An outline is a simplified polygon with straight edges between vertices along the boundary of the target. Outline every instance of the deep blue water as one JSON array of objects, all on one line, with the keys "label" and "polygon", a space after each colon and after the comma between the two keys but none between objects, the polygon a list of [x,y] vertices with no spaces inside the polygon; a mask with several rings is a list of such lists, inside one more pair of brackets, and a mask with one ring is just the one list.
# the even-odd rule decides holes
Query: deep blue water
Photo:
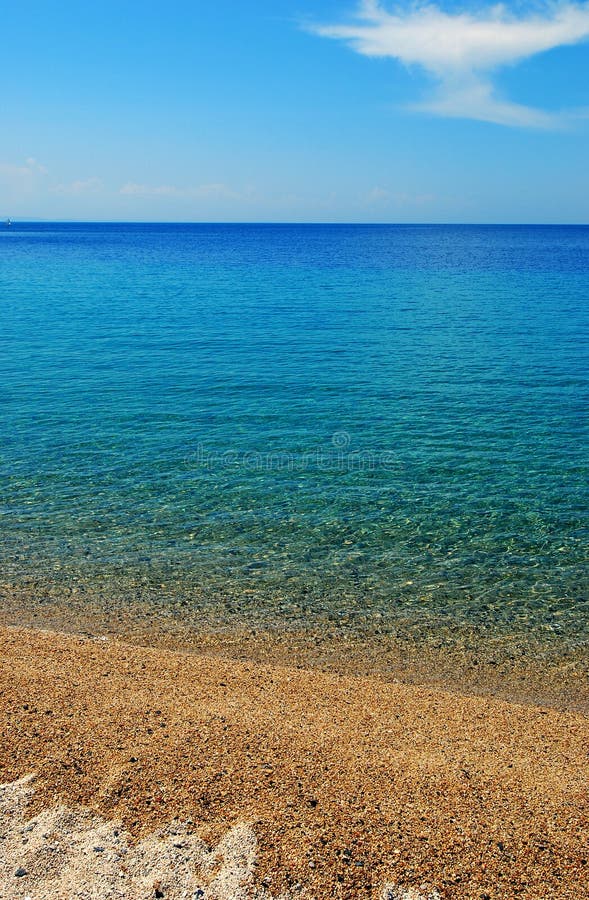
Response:
[{"label": "deep blue water", "polygon": [[215,615],[298,623],[414,620],[474,625],[481,630],[558,635],[570,645],[586,640],[589,616],[587,575],[589,227],[18,224],[0,230],[1,579],[81,587],[88,591],[187,602]]}]

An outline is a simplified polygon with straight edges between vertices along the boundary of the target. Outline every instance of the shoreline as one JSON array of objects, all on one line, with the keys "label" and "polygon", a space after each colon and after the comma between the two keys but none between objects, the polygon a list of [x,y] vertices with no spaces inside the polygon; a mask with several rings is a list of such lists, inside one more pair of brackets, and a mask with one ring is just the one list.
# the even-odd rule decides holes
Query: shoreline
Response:
[{"label": "shoreline", "polygon": [[380,897],[387,884],[444,898],[521,897],[531,900],[576,897],[587,876],[588,773],[589,719],[580,713],[461,694],[369,676],[337,674],[131,644],[99,636],[93,638],[14,627],[0,627],[2,685],[0,743],[0,781],[5,784],[35,773],[30,816],[61,803],[69,807],[83,806],[108,820],[119,820],[136,841],[177,820],[213,848],[234,827],[249,823],[258,843],[253,877],[260,891],[309,898]]},{"label": "shoreline", "polygon": [[0,627],[24,627],[91,637],[102,636],[144,647],[328,672],[335,674],[369,677],[442,689],[456,694],[497,698],[530,705],[542,705],[589,714],[589,655],[587,643],[579,638],[577,646],[564,645],[554,636],[479,629],[441,622],[436,626],[400,620],[361,629],[329,623],[283,624],[263,619],[246,623],[240,615],[218,620],[196,607],[108,597],[97,601],[82,592],[46,593],[0,584]]}]

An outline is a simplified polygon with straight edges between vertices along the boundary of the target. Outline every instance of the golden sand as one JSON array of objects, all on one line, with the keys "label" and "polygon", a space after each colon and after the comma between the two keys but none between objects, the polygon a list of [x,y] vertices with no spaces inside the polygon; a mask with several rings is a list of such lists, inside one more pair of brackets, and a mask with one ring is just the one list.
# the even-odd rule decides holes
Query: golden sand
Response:
[{"label": "golden sand", "polygon": [[4,627],[1,631],[0,782],[7,783],[33,773],[37,775],[29,816],[59,805],[83,805],[108,820],[120,820],[134,839],[143,840],[176,818],[184,829],[214,847],[234,827],[251,829],[258,843],[254,882],[277,898],[281,892],[308,898],[380,897],[388,884],[446,898],[572,898],[589,897],[588,797],[589,719],[580,713],[460,694],[369,677],[347,676],[133,646],[123,642]]}]

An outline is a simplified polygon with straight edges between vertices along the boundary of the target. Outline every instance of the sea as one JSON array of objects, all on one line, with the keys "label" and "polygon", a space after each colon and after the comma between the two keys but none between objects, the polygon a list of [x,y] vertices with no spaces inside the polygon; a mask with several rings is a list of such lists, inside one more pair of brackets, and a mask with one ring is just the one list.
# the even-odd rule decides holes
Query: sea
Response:
[{"label": "sea", "polygon": [[565,226],[18,223],[0,229],[0,581],[26,604],[39,604],[49,596],[76,597],[76,606],[130,603],[216,629],[233,627],[347,634],[413,633],[420,642],[467,633],[488,642],[550,647],[564,656],[587,648],[589,633],[588,537],[589,227]]}]

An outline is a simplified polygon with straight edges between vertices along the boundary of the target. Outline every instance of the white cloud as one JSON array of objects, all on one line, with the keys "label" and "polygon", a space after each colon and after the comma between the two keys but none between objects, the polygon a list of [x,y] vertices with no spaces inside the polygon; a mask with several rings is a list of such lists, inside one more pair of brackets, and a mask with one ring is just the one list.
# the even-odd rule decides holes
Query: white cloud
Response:
[{"label": "white cloud", "polygon": [[229,188],[229,187],[222,183],[211,183],[201,185],[194,190],[194,195],[201,197],[212,197],[232,199],[236,199],[243,196]]},{"label": "white cloud", "polygon": [[375,186],[366,193],[362,198],[363,202],[369,205],[373,205],[382,203],[387,204],[391,203],[393,199],[393,196],[392,192],[379,186]]},{"label": "white cloud", "polygon": [[26,165],[31,174],[35,174],[33,173],[44,175],[48,174],[48,169],[44,166],[39,163],[34,157],[28,157],[26,160]]},{"label": "white cloud", "polygon": [[140,184],[132,182],[128,182],[120,188],[119,193],[124,195],[141,196],[182,196],[182,191],[175,187],[167,185],[155,186],[149,186],[144,184]]},{"label": "white cloud", "polygon": [[434,96],[416,107],[439,115],[479,119],[505,125],[536,127],[554,127],[562,122],[560,116],[500,99],[494,95],[491,74],[496,68],[517,63],[531,56],[557,47],[579,43],[589,37],[589,3],[549,3],[526,15],[515,16],[503,4],[475,12],[446,12],[433,5],[415,5],[389,13],[377,0],[364,0],[359,7],[356,22],[349,25],[327,25],[311,29],[319,35],[345,41],[358,53],[371,57],[392,57],[407,65],[419,65],[437,80],[438,88]]},{"label": "white cloud", "polygon": [[409,207],[422,206],[434,202],[436,199],[435,195],[426,193],[417,194],[413,194],[406,192],[392,191],[377,185],[362,195],[360,199],[362,204],[372,207],[380,206]]},{"label": "white cloud", "polygon": [[165,185],[153,186],[129,182],[120,187],[119,193],[125,195],[149,197],[158,196],[165,196],[189,199],[209,198],[222,199],[242,199],[252,193],[241,194],[230,189],[227,185],[220,183],[203,184],[196,187],[179,187],[171,185]]},{"label": "white cloud", "polygon": [[0,162],[0,177],[10,181],[18,181],[24,179],[28,180],[37,175],[47,175],[48,171],[46,167],[38,163],[35,158],[30,157],[25,160],[24,164],[17,164]]},{"label": "white cloud", "polygon": [[77,195],[89,193],[95,193],[101,190],[102,186],[102,180],[96,177],[91,177],[84,180],[77,180],[67,184],[59,184],[52,188],[52,192],[63,194],[70,194]]}]

